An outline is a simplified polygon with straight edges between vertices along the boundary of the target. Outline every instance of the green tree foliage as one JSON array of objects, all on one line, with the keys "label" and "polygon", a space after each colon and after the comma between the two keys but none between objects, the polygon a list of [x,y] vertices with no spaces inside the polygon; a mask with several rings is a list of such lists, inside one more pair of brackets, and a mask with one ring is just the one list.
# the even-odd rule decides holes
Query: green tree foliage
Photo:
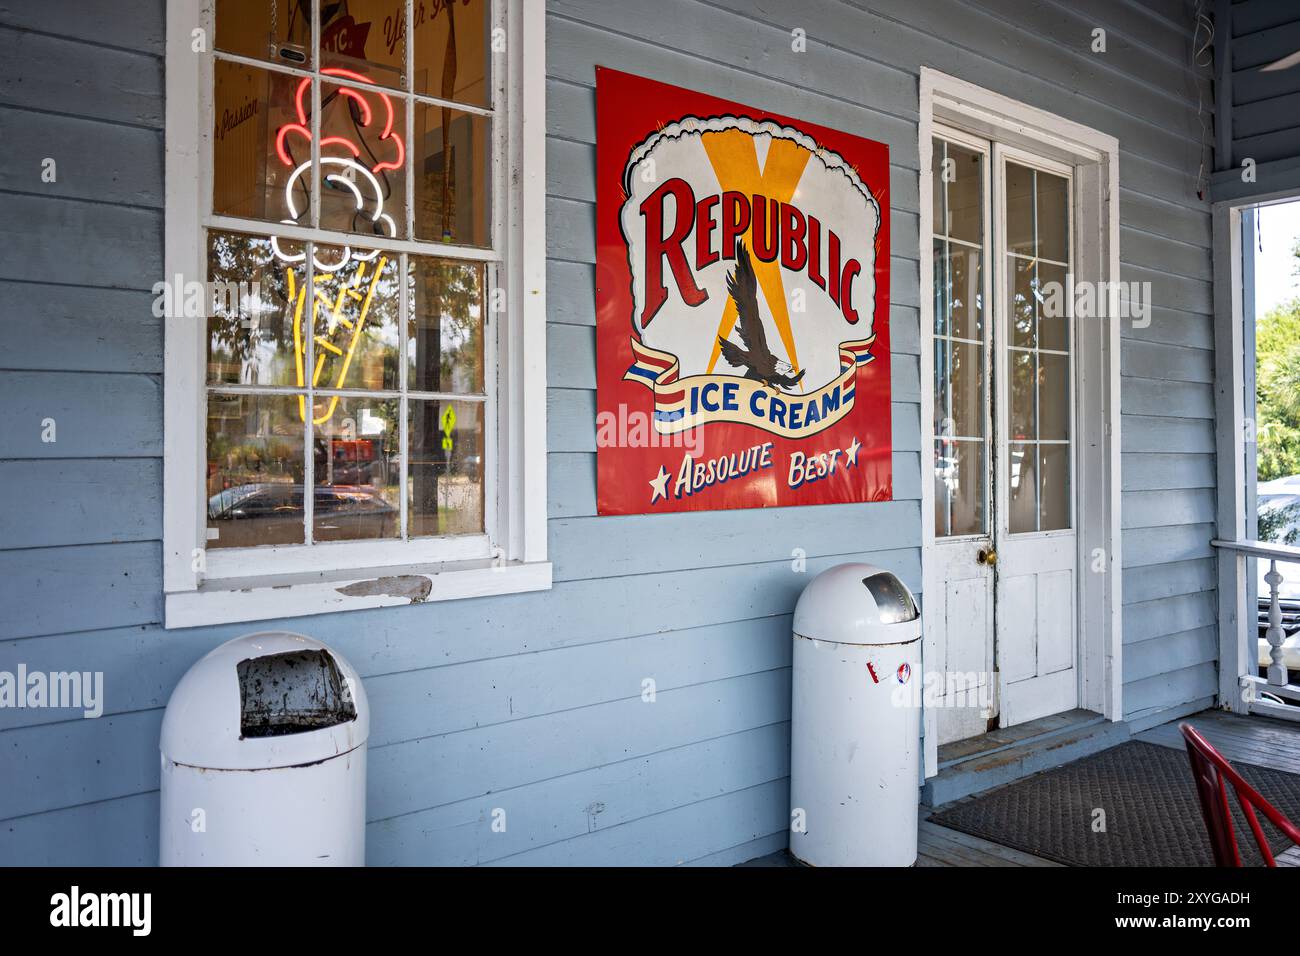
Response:
[{"label": "green tree foliage", "polygon": [[1259,320],[1256,331],[1256,373],[1258,480],[1265,481],[1300,472],[1300,299],[1294,299],[1272,309]]}]

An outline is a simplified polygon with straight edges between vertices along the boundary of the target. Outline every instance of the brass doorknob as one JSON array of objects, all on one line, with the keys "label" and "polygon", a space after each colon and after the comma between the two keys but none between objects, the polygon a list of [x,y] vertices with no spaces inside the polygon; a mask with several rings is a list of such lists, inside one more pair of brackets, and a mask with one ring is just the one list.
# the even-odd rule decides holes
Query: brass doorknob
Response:
[{"label": "brass doorknob", "polygon": [[996,563],[997,555],[995,550],[991,549],[981,549],[977,555],[977,562],[991,566]]}]

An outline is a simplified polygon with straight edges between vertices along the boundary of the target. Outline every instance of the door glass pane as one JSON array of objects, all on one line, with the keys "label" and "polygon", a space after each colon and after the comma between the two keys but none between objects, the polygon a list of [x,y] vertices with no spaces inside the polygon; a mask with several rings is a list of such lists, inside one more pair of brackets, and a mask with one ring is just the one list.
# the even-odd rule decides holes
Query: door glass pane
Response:
[{"label": "door glass pane", "polygon": [[982,307],[982,253],[980,249],[950,243],[949,248],[949,266],[947,270],[949,285],[948,297],[952,334],[959,338],[983,340]]},{"label": "door glass pane", "polygon": [[1031,440],[1035,437],[1038,426],[1035,353],[1026,351],[1010,351],[1008,355],[1008,391],[1010,399],[1009,440]]},{"label": "door glass pane", "polygon": [[981,441],[940,440],[935,440],[934,461],[936,515],[935,533],[938,537],[981,533],[986,527],[985,477],[986,473],[985,443]]},{"label": "door glass pane", "polygon": [[1036,191],[1036,214],[1037,254],[1040,258],[1062,263],[1068,260],[1068,230],[1069,218],[1068,181],[1063,177],[1040,171],[1035,171]]},{"label": "door glass pane", "polygon": [[1036,443],[1008,442],[1007,469],[1008,526],[1011,533],[1036,532],[1038,519]]},{"label": "door glass pane", "polygon": [[1007,527],[1012,534],[1063,529],[1071,527],[1071,359],[1071,290],[1065,286],[1070,269],[1069,228],[1070,186],[1067,178],[1008,161],[1005,166],[1007,297],[1007,451],[1000,478],[1007,485]]},{"label": "door glass pane", "polygon": [[983,170],[981,153],[952,144],[947,144],[948,171],[946,212],[949,237],[978,245],[982,243],[983,224],[982,218]]},{"label": "door glass pane", "polygon": [[1006,221],[1007,251],[1033,257],[1036,253],[1036,244],[1034,232],[1034,170],[1009,161],[1006,165]]},{"label": "door glass pane", "polygon": [[1068,351],[1069,317],[1072,311],[1072,304],[1068,299],[1068,290],[1066,285],[1067,267],[1039,261],[1038,266],[1037,334],[1039,348],[1059,351]]},{"label": "door glass pane", "polygon": [[1069,438],[1070,402],[1069,372],[1070,372],[1069,356],[1043,352],[1038,354],[1038,405],[1039,409],[1038,436],[1040,440],[1064,440]]},{"label": "door glass pane", "polygon": [[950,309],[949,294],[951,286],[951,279],[949,271],[949,261],[947,253],[948,243],[944,238],[935,237],[933,241],[934,285],[934,331],[936,336],[949,334],[949,315]]},{"label": "door glass pane", "polygon": [[1008,302],[1009,331],[1008,337],[1010,346],[1021,348],[1033,348],[1037,343],[1036,323],[1037,309],[1037,279],[1036,264],[1033,260],[1014,256],[1008,256],[1009,297]]},{"label": "door glass pane", "polygon": [[947,417],[949,428],[940,428],[940,434],[967,438],[982,438],[985,402],[985,394],[983,368],[983,349],[981,345],[952,341],[946,355],[949,361],[947,384],[950,400]]},{"label": "door glass pane", "polygon": [[1039,445],[1039,488],[1040,516],[1039,531],[1065,529],[1071,526],[1069,489],[1070,449],[1067,444]]},{"label": "door glass pane", "polygon": [[935,326],[934,355],[934,431],[935,529],[938,536],[979,534],[987,530],[988,459],[986,425],[989,398],[984,320],[984,161],[984,153],[936,139],[933,148]]}]

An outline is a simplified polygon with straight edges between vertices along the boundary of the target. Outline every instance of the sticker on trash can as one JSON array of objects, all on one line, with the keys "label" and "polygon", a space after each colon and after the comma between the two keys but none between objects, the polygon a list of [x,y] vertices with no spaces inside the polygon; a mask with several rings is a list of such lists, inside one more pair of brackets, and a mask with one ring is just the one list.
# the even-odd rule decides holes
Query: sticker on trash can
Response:
[{"label": "sticker on trash can", "polygon": [[911,671],[910,664],[905,662],[900,664],[896,673],[897,679],[900,684],[905,684],[910,679]]},{"label": "sticker on trash can", "polygon": [[879,683],[879,678],[876,672],[872,663],[868,661],[867,665],[870,675],[874,683]]}]

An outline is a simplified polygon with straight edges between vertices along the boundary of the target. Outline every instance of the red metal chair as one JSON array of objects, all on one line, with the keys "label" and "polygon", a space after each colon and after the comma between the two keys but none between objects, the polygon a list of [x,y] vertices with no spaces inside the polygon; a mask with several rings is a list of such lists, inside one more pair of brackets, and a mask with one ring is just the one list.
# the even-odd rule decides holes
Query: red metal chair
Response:
[{"label": "red metal chair", "polygon": [[1225,779],[1232,784],[1242,811],[1250,826],[1257,844],[1268,866],[1277,866],[1255,812],[1256,807],[1295,844],[1300,845],[1300,830],[1238,774],[1227,760],[1190,724],[1182,723],[1179,728],[1185,738],[1193,775],[1216,864],[1220,867],[1242,867],[1242,863],[1234,832],[1234,827],[1226,792]]}]

